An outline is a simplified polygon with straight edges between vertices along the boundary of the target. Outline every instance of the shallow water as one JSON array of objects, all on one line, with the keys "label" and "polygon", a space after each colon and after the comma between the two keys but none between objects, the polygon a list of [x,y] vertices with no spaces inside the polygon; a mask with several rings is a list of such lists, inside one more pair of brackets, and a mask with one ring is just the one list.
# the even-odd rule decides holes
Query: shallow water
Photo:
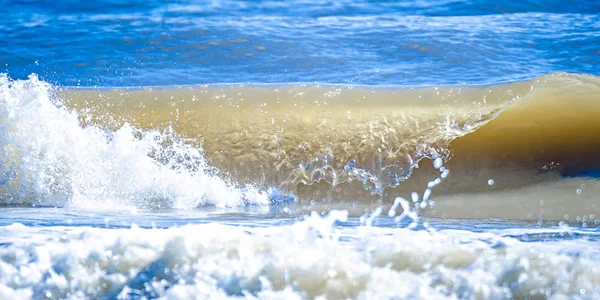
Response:
[{"label": "shallow water", "polygon": [[5,1],[0,4],[0,248],[0,299],[223,299],[228,298],[289,299],[503,299],[520,298],[593,299],[600,297],[600,191],[598,150],[600,121],[600,5],[595,1],[476,1],[472,2],[268,1],[110,1],[89,3],[82,1]]},{"label": "shallow water", "polygon": [[[598,233],[596,229],[558,226],[541,226],[499,221],[429,220],[414,229],[404,228],[409,223],[399,223],[389,219],[377,219],[371,227],[362,226],[357,218],[346,219],[344,211],[333,211],[326,217],[315,215],[300,219],[261,213],[214,213],[203,211],[171,212],[104,213],[47,208],[30,209],[7,209],[11,221],[20,216],[25,224],[15,223],[1,227],[2,235],[0,253],[3,263],[3,297],[10,298],[98,298],[158,298],[312,298],[317,296],[331,298],[430,298],[597,297],[598,271]],[[134,215],[142,227],[126,225]],[[55,220],[63,216],[66,226]],[[95,221],[103,217],[104,223]]]}]

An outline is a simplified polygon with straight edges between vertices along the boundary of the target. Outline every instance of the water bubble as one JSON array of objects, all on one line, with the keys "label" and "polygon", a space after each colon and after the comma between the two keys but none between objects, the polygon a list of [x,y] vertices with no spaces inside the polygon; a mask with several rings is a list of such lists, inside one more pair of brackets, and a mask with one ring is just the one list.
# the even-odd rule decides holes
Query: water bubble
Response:
[{"label": "water bubble", "polygon": [[490,186],[494,185],[495,181],[493,179],[489,179],[487,182],[489,186],[490,184]]},{"label": "water bubble", "polygon": [[434,207],[435,205],[435,201],[431,200],[430,202],[429,200],[429,205],[430,207]]},{"label": "water bubble", "polygon": [[435,169],[438,169],[442,167],[443,163],[442,159],[439,157],[434,160],[433,165]]},{"label": "water bubble", "polygon": [[581,189],[577,189],[576,192],[578,195],[582,193],[582,190]]}]

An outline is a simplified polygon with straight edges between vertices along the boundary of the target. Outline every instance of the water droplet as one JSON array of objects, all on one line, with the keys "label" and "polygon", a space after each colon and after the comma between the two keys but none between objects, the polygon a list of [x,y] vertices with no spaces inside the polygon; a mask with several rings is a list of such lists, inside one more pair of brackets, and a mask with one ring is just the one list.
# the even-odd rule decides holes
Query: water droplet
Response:
[{"label": "water droplet", "polygon": [[427,188],[423,194],[423,200],[424,202],[428,201],[431,195],[431,189]]},{"label": "water droplet", "polygon": [[434,180],[429,182],[428,184],[428,188],[431,188],[437,185],[442,181],[440,180],[442,179],[438,178]]},{"label": "water droplet", "polygon": [[489,186],[490,185],[491,186],[495,184],[495,181],[493,179],[489,179],[487,182]]},{"label": "water droplet", "polygon": [[434,160],[433,165],[435,169],[438,169],[442,167],[443,163],[442,159],[439,157]]},{"label": "water droplet", "polygon": [[411,193],[411,198],[414,203],[418,202],[419,200],[419,194],[415,192]]},{"label": "water droplet", "polygon": [[444,170],[440,176],[442,178],[446,178],[448,176],[449,172],[449,170]]}]

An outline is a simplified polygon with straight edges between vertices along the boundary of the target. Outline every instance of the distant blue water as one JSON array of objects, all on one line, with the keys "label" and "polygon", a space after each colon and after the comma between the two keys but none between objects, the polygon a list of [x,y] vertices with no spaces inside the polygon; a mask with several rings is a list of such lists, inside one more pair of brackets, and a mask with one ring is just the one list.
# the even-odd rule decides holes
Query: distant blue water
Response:
[{"label": "distant blue water", "polygon": [[307,82],[391,85],[481,84],[520,80],[558,71],[600,74],[600,1],[443,1],[364,1],[198,1],[16,1],[0,1],[0,70],[15,78],[23,78],[32,73],[38,73],[42,79],[57,85],[77,86],[143,86],[241,82],[258,83]]}]

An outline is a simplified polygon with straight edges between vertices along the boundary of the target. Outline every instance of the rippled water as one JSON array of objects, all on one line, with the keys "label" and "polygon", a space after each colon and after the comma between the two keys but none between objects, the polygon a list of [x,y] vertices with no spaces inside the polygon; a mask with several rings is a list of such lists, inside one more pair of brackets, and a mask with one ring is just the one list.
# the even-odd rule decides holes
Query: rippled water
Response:
[{"label": "rippled water", "polygon": [[0,299],[284,299],[506,299],[517,298],[600,299],[600,191],[598,149],[600,145],[600,2],[596,1],[168,1],[7,1],[0,3]]},{"label": "rippled water", "polygon": [[168,2],[158,1],[108,1],[91,4],[84,1],[65,1],[58,4],[53,1],[5,1],[0,28],[0,67],[18,79],[37,72],[43,79],[60,85],[105,86],[137,86],[235,82],[262,83],[308,82],[379,85],[429,85],[475,83],[493,83],[526,79],[558,71],[598,74],[600,35],[600,5],[595,1],[577,1],[571,4],[560,1],[498,1],[494,2],[428,1],[377,2],[363,1],[259,1]]}]

